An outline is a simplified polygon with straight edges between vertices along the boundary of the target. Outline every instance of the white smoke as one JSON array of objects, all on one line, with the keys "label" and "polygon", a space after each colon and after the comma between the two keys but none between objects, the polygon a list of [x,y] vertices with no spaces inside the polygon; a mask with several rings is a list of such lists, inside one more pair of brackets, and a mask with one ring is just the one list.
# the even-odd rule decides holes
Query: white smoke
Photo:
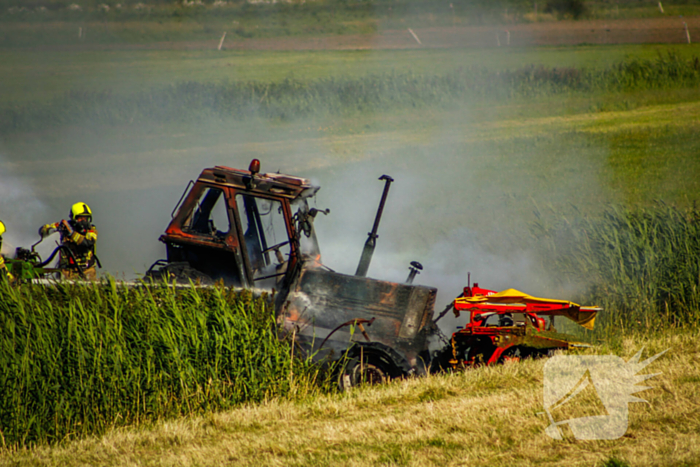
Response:
[{"label": "white smoke", "polygon": [[39,239],[38,234],[39,220],[47,213],[47,207],[36,194],[30,181],[16,174],[11,163],[0,153],[0,218],[6,226],[6,232],[3,236],[2,254],[11,257],[16,247],[27,247]]},{"label": "white smoke", "polygon": [[[461,214],[453,207],[445,214],[418,207],[428,198],[443,208],[449,200],[439,200],[432,187],[423,183],[419,166],[416,173],[402,169],[391,174],[394,178],[378,231],[379,237],[368,273],[369,277],[402,283],[408,278],[410,261],[419,261],[424,268],[416,278],[414,283],[438,288],[436,311],[440,311],[457,296],[467,284],[467,274],[471,272],[472,284],[476,281],[483,287],[495,290],[514,288],[533,293],[543,288],[543,276],[531,251],[526,250],[494,252],[485,246],[483,240],[467,225],[475,218],[467,213]],[[319,216],[315,222],[324,264],[341,273],[354,274],[368,233],[372,227],[385,183],[376,180],[390,168],[391,161],[371,161],[342,168],[336,167],[336,173],[327,175],[324,186],[317,196],[316,204],[321,208],[331,208],[329,217]],[[461,217],[456,223],[458,227],[442,229],[439,223],[442,215]],[[444,330],[453,330],[454,326],[464,324],[453,319],[450,314],[440,323]]]}]

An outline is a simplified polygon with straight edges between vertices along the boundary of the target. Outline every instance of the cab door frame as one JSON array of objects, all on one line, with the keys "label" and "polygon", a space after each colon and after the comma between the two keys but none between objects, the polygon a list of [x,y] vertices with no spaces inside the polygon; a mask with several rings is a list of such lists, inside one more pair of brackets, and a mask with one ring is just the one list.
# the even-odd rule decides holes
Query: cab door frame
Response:
[{"label": "cab door frame", "polygon": [[243,223],[241,220],[241,216],[246,214],[239,211],[236,196],[241,195],[247,196],[279,202],[282,208],[283,212],[286,233],[289,240],[290,250],[289,257],[287,260],[287,268],[284,274],[284,286],[288,284],[296,268],[299,256],[299,248],[298,239],[293,224],[291,208],[289,200],[285,197],[272,196],[260,193],[256,193],[246,190],[230,188],[229,209],[233,211],[236,228],[238,236],[239,248],[248,281],[251,286],[255,288],[255,282],[264,278],[255,278],[244,235]]}]

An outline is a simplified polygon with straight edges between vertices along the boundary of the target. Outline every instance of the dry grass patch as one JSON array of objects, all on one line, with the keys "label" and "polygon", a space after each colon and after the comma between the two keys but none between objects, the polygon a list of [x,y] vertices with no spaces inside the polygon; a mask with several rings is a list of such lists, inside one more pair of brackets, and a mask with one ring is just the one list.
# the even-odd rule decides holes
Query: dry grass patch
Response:
[{"label": "dry grass patch", "polygon": [[[400,381],[381,387],[364,388],[343,394],[309,397],[296,401],[269,401],[263,404],[245,406],[229,412],[194,418],[162,422],[154,426],[118,430],[104,437],[20,452],[4,452],[0,465],[80,466],[85,465],[156,466],[247,465],[309,466],[324,465],[563,465],[606,465],[612,458],[634,465],[691,465],[700,462],[700,404],[695,400],[700,374],[700,344],[692,333],[682,332],[656,337],[636,337],[621,341],[614,353],[627,359],[645,345],[644,358],[669,347],[669,352],[650,366],[645,373],[664,372],[649,382],[653,389],[638,394],[650,403],[631,403],[629,429],[621,439],[609,441],[578,441],[570,437],[555,442],[543,433],[548,422],[542,414],[542,382],[544,361],[528,361],[452,374]],[[571,410],[584,414],[587,408],[579,405]],[[608,348],[601,348],[598,353],[612,353]]]}]

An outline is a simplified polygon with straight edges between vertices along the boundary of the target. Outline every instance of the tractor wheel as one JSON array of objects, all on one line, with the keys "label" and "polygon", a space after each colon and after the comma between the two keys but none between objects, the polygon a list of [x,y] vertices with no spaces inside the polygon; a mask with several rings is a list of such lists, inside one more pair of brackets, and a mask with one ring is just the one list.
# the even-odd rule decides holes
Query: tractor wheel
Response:
[{"label": "tractor wheel", "polygon": [[338,383],[341,390],[346,391],[354,387],[365,385],[383,384],[394,378],[399,376],[400,372],[388,356],[373,353],[353,357],[348,359],[339,372]]}]

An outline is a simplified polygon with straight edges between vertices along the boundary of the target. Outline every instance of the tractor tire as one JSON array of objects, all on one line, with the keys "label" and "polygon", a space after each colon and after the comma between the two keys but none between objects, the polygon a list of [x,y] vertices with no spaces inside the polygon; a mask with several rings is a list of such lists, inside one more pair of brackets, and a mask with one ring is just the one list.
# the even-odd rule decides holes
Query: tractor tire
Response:
[{"label": "tractor tire", "polygon": [[343,392],[363,385],[368,385],[383,384],[401,375],[401,372],[389,356],[381,353],[373,352],[358,356],[350,357],[341,368],[338,375],[338,383],[339,387]]}]

